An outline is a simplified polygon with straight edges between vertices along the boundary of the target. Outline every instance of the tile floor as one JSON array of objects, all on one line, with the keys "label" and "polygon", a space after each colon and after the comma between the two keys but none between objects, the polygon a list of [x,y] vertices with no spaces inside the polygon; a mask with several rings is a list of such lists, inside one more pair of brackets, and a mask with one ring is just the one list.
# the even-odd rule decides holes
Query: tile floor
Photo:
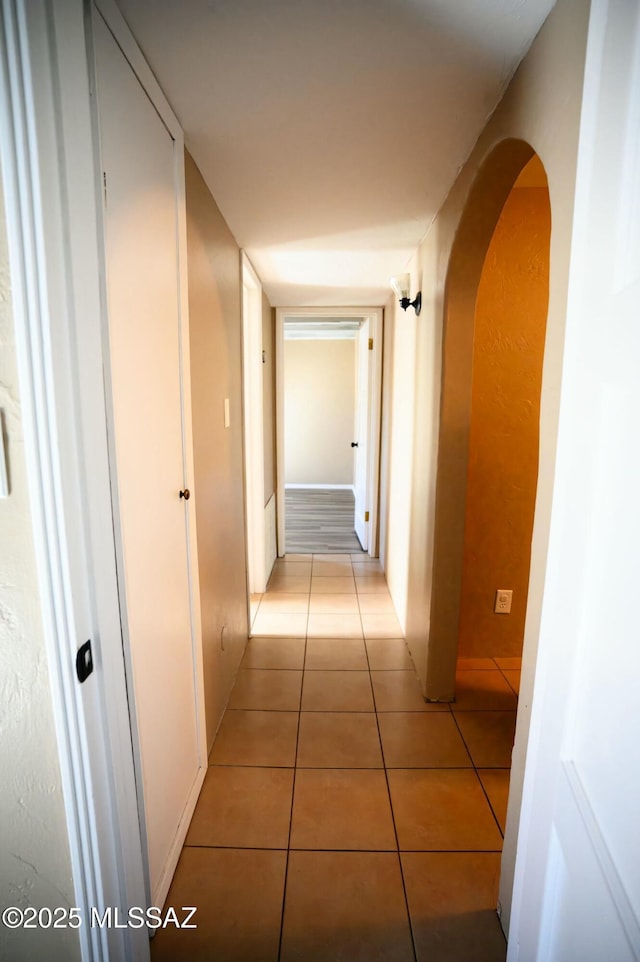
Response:
[{"label": "tile floor", "polygon": [[515,720],[519,660],[466,659],[459,662],[457,702],[452,706],[428,704],[422,699],[406,645],[402,640],[384,578],[375,562],[329,556],[288,556],[275,570],[267,593],[255,601],[254,630],[214,746],[205,781],[167,901],[167,906],[198,905],[197,930],[160,930],[152,944],[152,961],[280,962],[502,962],[507,951],[495,911]]}]

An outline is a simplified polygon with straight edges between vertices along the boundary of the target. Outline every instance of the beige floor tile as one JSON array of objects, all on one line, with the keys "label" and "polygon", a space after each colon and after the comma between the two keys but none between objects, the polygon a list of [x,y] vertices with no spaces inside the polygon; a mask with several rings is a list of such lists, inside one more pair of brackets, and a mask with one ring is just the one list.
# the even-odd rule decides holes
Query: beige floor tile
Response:
[{"label": "beige floor tile", "polygon": [[151,945],[151,962],[176,962],[187,959],[191,962],[210,962],[215,959],[231,962],[277,962],[286,864],[286,852],[227,849],[184,848],[166,902],[167,906],[199,906],[191,922],[197,929],[177,929],[171,926],[157,930]]},{"label": "beige floor tile", "polygon": [[313,557],[311,554],[291,554],[287,553],[283,560],[287,563],[292,563],[305,562],[312,563]]},{"label": "beige floor tile", "polygon": [[311,575],[312,566],[312,562],[291,562],[287,560],[279,559],[275,562],[273,570],[274,574],[285,576],[305,577]]},{"label": "beige floor tile", "polygon": [[270,591],[262,597],[259,609],[260,612],[279,613],[302,613],[306,614],[308,611],[309,595],[304,593]]},{"label": "beige floor tile", "polygon": [[500,851],[502,844],[502,838],[475,771],[455,769],[438,769],[406,770],[393,769],[388,771],[389,785],[400,846],[402,850],[490,850]]},{"label": "beige floor tile", "polygon": [[367,670],[368,666],[367,657],[364,642],[359,639],[339,639],[308,638],[305,661],[305,669],[310,670]]},{"label": "beige floor tile", "polygon": [[516,713],[508,711],[453,711],[474,763],[479,768],[510,768],[515,730]]},{"label": "beige floor tile", "polygon": [[367,594],[382,594],[387,595],[389,594],[386,581],[383,576],[368,577],[355,577],[356,590],[358,595]]},{"label": "beige floor tile", "polygon": [[366,563],[352,562],[353,572],[356,577],[362,577],[366,578],[371,577],[385,577],[381,567],[378,561]]},{"label": "beige floor tile", "polygon": [[296,746],[298,723],[298,712],[289,712],[226,710],[209,759],[211,765],[235,765],[292,767],[295,763]]},{"label": "beige floor tile", "polygon": [[308,614],[307,637],[326,638],[330,637],[341,638],[363,638],[361,618],[360,614]]},{"label": "beige floor tile", "polygon": [[[360,612],[364,615],[373,614],[391,614],[395,615],[395,611],[391,597],[389,593],[380,592],[373,594],[361,594],[357,596],[359,605]],[[400,636],[403,633],[399,632]]]},{"label": "beige floor tile", "polygon": [[248,642],[242,664],[242,669],[302,669],[304,664],[305,650],[305,639],[252,637]]},{"label": "beige floor tile", "polygon": [[311,580],[310,576],[304,576],[284,575],[274,574],[269,581],[268,589],[268,593],[276,592],[297,593],[309,594],[310,586]]},{"label": "beige floor tile", "polygon": [[352,553],[350,556],[352,562],[358,564],[370,564],[375,566],[379,566],[379,558],[373,558],[365,552],[361,552],[359,553]]},{"label": "beige floor tile", "polygon": [[371,675],[375,698],[376,710],[380,712],[393,711],[448,711],[448,705],[428,703],[423,698],[415,673],[402,670],[372,670]]},{"label": "beige floor tile", "polygon": [[185,842],[186,846],[216,846],[242,848],[287,848],[293,787],[294,769],[237,767],[209,767]]},{"label": "beige floor tile", "polygon": [[368,654],[369,665],[372,670],[380,670],[403,669],[415,671],[410,654],[404,639],[364,639]]},{"label": "beige floor tile", "polygon": [[403,712],[399,713],[380,713],[379,718],[380,732],[382,741],[385,763],[388,768],[418,768],[471,767],[471,760],[452,716],[450,712]]},{"label": "beige floor tile", "polygon": [[307,627],[307,613],[283,613],[263,611],[259,609],[258,613],[254,621],[252,629],[253,634],[266,636],[295,637],[305,636]]},{"label": "beige floor tile", "polygon": [[500,866],[499,853],[471,852],[402,853],[401,858],[409,908],[414,935],[418,962],[504,962],[506,955],[506,944],[496,912]]},{"label": "beige floor tile", "polygon": [[309,610],[310,614],[346,614],[359,615],[358,595],[354,594],[332,594],[316,593],[310,597]]},{"label": "beige floor tile", "polygon": [[374,707],[368,671],[306,671],[304,675],[302,698],[302,711],[339,711],[374,712]]},{"label": "beige floor tile", "polygon": [[319,593],[326,594],[354,594],[356,589],[354,580],[352,576],[337,576],[333,577],[319,576],[314,575],[311,580],[311,594],[315,594]]},{"label": "beige floor tile", "polygon": [[413,962],[414,956],[397,853],[331,852],[294,852],[290,855],[287,881],[281,962],[374,962]]},{"label": "beige floor tile", "polygon": [[485,670],[457,671],[456,676],[456,684],[455,707],[460,710],[501,710],[516,709],[517,700],[511,688],[499,670],[491,671]]},{"label": "beige floor tile", "polygon": [[394,613],[376,613],[366,614],[361,614],[363,631],[366,638],[396,638],[402,636],[402,630],[397,617]]},{"label": "beige floor tile", "polygon": [[493,658],[475,657],[463,657],[465,656],[457,658],[457,670],[461,671],[470,670],[495,670],[496,665]]},{"label": "beige floor tile", "polygon": [[498,657],[493,659],[498,667],[503,670],[521,670],[522,658],[520,657]]},{"label": "beige floor tile", "polygon": [[330,562],[314,560],[312,572],[313,576],[342,576],[353,577],[352,565],[348,557],[346,561],[338,562]]},{"label": "beige floor tile", "polygon": [[347,553],[326,553],[322,554],[313,554],[313,563],[321,562],[328,563],[346,563],[350,561],[350,555]]},{"label": "beige floor tile", "polygon": [[376,718],[373,713],[357,712],[302,712],[300,719],[297,760],[299,766],[307,768],[382,768],[383,762]]},{"label": "beige floor tile", "polygon": [[385,775],[383,770],[341,769],[302,769],[298,767],[296,771],[295,791],[292,816],[290,845],[292,849],[353,850],[396,850],[396,841]]},{"label": "beige floor tile", "polygon": [[479,769],[478,774],[489,798],[490,803],[501,829],[504,835],[506,821],[510,776],[510,770],[500,769]]},{"label": "beige floor tile", "polygon": [[513,690],[517,694],[519,694],[520,686],[520,680],[521,674],[519,670],[502,669],[502,673]]},{"label": "beige floor tile", "polygon": [[231,709],[245,709],[269,711],[295,711],[299,710],[302,679],[302,671],[293,670],[255,669],[242,669],[238,675],[227,706]]}]

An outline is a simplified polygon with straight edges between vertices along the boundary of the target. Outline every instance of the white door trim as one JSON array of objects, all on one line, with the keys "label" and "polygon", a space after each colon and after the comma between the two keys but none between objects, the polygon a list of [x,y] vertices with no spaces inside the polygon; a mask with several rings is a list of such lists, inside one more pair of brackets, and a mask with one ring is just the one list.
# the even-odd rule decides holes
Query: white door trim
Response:
[{"label": "white door trim", "polygon": [[381,425],[382,363],[383,349],[383,309],[350,307],[310,308],[287,307],[276,309],[276,462],[277,528],[278,555],[282,557],[285,553],[285,491],[284,468],[284,319],[288,316],[315,318],[320,317],[363,317],[368,319],[373,340],[372,361],[372,385],[369,393],[370,403],[368,422],[368,461],[367,500],[370,519],[368,555],[378,558],[379,526],[379,492]]},{"label": "white door trim", "polygon": [[265,592],[267,575],[265,560],[265,543],[266,537],[265,520],[263,392],[262,346],[262,284],[246,253],[241,251],[242,300],[243,390],[243,423],[245,474],[246,547],[249,594]]},{"label": "white door trim", "polygon": [[[76,901],[85,922],[78,931],[83,960],[149,959],[146,930],[93,928],[87,924],[90,908],[147,904],[121,634],[112,516],[103,372],[101,264],[97,171],[83,2],[75,0],[62,4],[31,0],[26,4],[3,0],[2,65],[0,128],[25,443],[42,607]],[[94,646],[94,673],[82,686],[75,677],[75,652],[88,637]]]}]

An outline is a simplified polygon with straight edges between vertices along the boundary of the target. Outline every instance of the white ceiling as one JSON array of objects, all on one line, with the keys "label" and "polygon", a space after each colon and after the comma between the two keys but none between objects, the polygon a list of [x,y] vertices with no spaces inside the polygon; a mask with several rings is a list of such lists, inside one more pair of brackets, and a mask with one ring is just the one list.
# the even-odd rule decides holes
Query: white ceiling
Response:
[{"label": "white ceiling", "polygon": [[118,0],[119,6],[186,132],[186,143],[240,246],[246,249],[274,306],[380,305],[388,299],[388,277],[402,271],[429,226],[514,71],[552,7],[554,0],[179,0]]}]

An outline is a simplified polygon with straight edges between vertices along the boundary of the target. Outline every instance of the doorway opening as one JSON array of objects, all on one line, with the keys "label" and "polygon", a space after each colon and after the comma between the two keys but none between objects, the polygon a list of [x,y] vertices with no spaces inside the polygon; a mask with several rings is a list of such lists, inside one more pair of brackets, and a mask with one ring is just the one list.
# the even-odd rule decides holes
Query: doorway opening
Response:
[{"label": "doorway opening", "polygon": [[276,369],[278,512],[278,555],[337,554],[365,554],[377,558],[378,542],[378,498],[382,337],[382,310],[346,308],[333,311],[318,309],[279,309],[276,315]]},{"label": "doorway opening", "polygon": [[[486,758],[476,752],[478,774],[488,796],[497,799],[504,838],[500,903],[505,932],[508,924],[524,763],[520,756],[509,779],[517,718],[520,740],[526,737],[529,706],[519,713],[518,696],[526,624],[535,624],[540,598],[529,599],[529,578],[539,581],[540,551],[532,568],[534,517],[540,531],[549,522],[545,510],[537,514],[538,460],[549,469],[550,445],[542,446],[540,409],[548,307],[551,216],[547,177],[541,160],[527,143],[509,139],[496,147],[483,166],[470,193],[452,251],[447,281],[437,503],[431,644],[427,677],[427,696],[435,701],[455,697],[454,715],[468,747],[486,739]],[[527,664],[531,667],[536,652],[527,652]]]}]

